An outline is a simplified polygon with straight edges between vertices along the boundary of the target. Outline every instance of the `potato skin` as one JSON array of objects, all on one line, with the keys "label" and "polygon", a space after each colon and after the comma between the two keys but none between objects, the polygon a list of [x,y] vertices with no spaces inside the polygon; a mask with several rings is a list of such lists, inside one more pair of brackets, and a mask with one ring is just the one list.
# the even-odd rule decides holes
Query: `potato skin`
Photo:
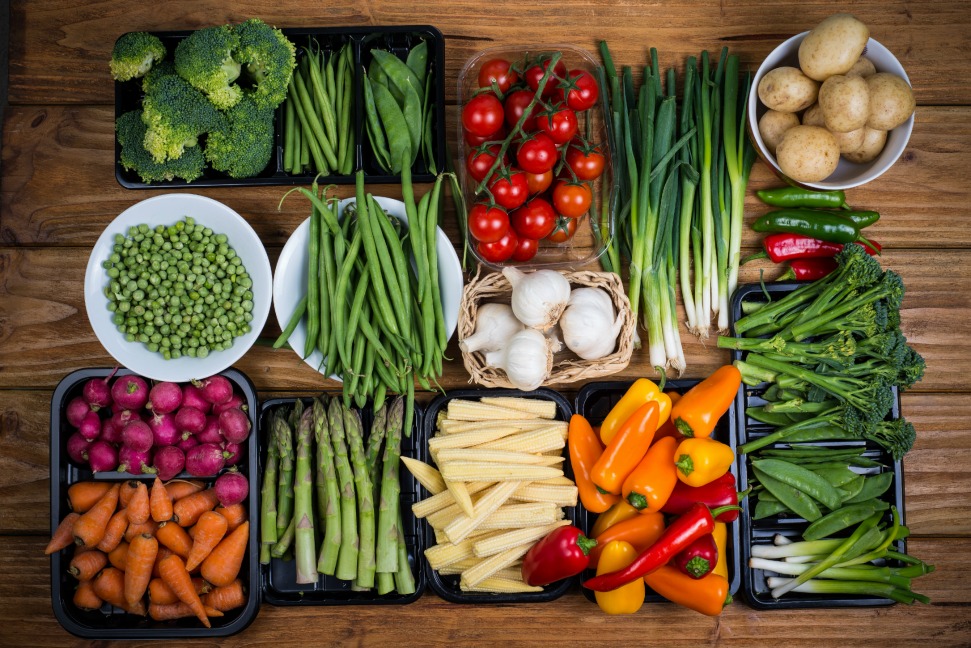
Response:
[{"label": "potato skin", "polygon": [[794,113],[803,110],[815,102],[818,94],[819,84],[805,75],[797,68],[785,66],[771,70],[763,76],[758,85],[758,95],[763,104],[771,110]]},{"label": "potato skin", "polygon": [[785,113],[772,110],[768,110],[759,120],[758,125],[760,134],[765,145],[774,156],[778,145],[781,141],[787,130],[799,124],[799,117],[794,113]]},{"label": "potato skin", "polygon": [[854,163],[864,163],[869,162],[879,156],[885,146],[888,134],[887,131],[876,130],[868,127],[864,127],[864,137],[863,144],[855,151],[843,153],[843,157],[847,160]]},{"label": "potato skin", "polygon": [[825,80],[820,88],[819,97],[819,104],[823,112],[825,123],[828,130],[835,132],[849,132],[862,128],[867,122],[870,112],[869,98],[870,94],[866,80],[861,77],[851,77],[840,75],[834,75]]},{"label": "potato skin", "polygon": [[817,101],[817,103],[810,107],[803,113],[802,120],[802,125],[818,126],[825,127],[825,121],[822,110]]},{"label": "potato skin", "polygon": [[863,145],[865,136],[866,127],[865,126],[855,130],[846,132],[831,132],[835,138],[839,146],[841,155],[845,155],[856,151]]},{"label": "potato skin", "polygon": [[876,73],[866,79],[869,95],[869,116],[866,124],[869,128],[877,130],[890,130],[906,121],[914,111],[916,103],[911,86],[902,78],[892,73]]},{"label": "potato skin", "polygon": [[865,56],[861,56],[849,71],[846,72],[845,76],[857,76],[866,78],[876,73],[875,67],[872,61]]},{"label": "potato skin", "polygon": [[840,157],[839,146],[834,136],[824,128],[800,125],[789,129],[777,149],[777,161],[782,172],[796,182],[818,182],[830,176],[837,168]]},{"label": "potato skin", "polygon": [[832,15],[819,23],[802,41],[799,48],[799,66],[807,76],[818,81],[823,81],[834,74],[842,75],[849,71],[861,56],[869,38],[869,29],[865,24],[850,14],[841,13]]}]

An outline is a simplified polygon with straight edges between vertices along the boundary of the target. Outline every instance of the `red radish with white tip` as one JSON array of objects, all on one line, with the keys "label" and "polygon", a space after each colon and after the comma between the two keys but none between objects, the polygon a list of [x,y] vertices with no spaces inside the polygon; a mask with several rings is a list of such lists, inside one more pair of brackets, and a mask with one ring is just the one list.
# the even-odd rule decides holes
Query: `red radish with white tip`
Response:
[{"label": "red radish with white tip", "polygon": [[105,378],[92,378],[85,383],[82,389],[82,395],[89,405],[91,409],[97,411],[98,409],[110,406],[112,402],[110,389],[108,385],[109,376]]},{"label": "red radish with white tip", "polygon": [[226,377],[219,375],[214,375],[195,383],[201,389],[202,395],[207,401],[213,404],[217,404],[224,403],[232,398],[233,394],[233,388],[231,383]]},{"label": "red radish with white tip", "polygon": [[224,467],[225,463],[222,448],[215,444],[201,444],[189,450],[186,454],[186,469],[192,476],[201,477],[211,476],[216,474]]},{"label": "red radish with white tip", "polygon": [[240,503],[246,499],[249,493],[249,483],[247,478],[234,469],[219,476],[216,480],[213,486],[220,504],[224,507],[228,507]]},{"label": "red radish with white tip", "polygon": [[160,382],[153,386],[150,392],[147,407],[157,414],[163,414],[175,411],[183,403],[183,393],[182,389],[178,384],[170,382]]},{"label": "red radish with white tip", "polygon": [[117,468],[119,461],[118,451],[113,445],[102,440],[93,443],[88,450],[88,461],[91,469],[94,473],[112,471]]},{"label": "red radish with white tip", "polygon": [[210,413],[213,404],[205,398],[200,388],[191,383],[183,386],[182,391],[182,399],[181,408],[190,407],[200,410],[204,413]]},{"label": "red radish with white tip", "polygon": [[234,466],[241,460],[243,448],[241,444],[227,442],[222,444],[224,458],[225,458],[225,466]]},{"label": "red radish with white tip", "polygon": [[154,445],[158,447],[171,446],[178,442],[182,438],[175,424],[174,417],[171,413],[156,413],[148,419],[147,423],[151,429],[154,439]]},{"label": "red radish with white tip", "polygon": [[232,409],[222,412],[219,416],[219,427],[226,441],[236,443],[243,443],[247,438],[251,428],[251,424],[249,418],[246,413],[239,409]]},{"label": "red radish with white tip", "polygon": [[178,475],[185,468],[185,455],[182,450],[175,446],[165,446],[157,450],[154,457],[154,467],[157,472],[158,477],[164,481],[168,481]]},{"label": "red radish with white tip", "polygon": [[111,395],[114,405],[125,409],[134,410],[138,410],[144,407],[148,400],[149,394],[149,389],[147,383],[142,377],[135,375],[127,375],[119,377],[115,380],[111,387]]},{"label": "red radish with white tip", "polygon": [[78,431],[87,441],[93,441],[98,438],[101,433],[102,427],[102,422],[97,412],[93,411],[89,411],[83,418]]},{"label": "red radish with white tip", "polygon": [[86,464],[88,460],[88,453],[91,443],[80,434],[80,432],[74,432],[68,439],[66,443],[66,450],[68,455],[72,461],[78,464]]},{"label": "red radish with white tip", "polygon": [[150,451],[137,451],[127,445],[122,445],[119,451],[119,462],[118,471],[131,473],[136,475],[146,473],[152,474],[156,470],[151,467],[152,455]]},{"label": "red radish with white tip", "polygon": [[154,440],[154,436],[152,431],[148,424],[140,420],[131,420],[125,427],[122,432],[122,439],[124,445],[138,452],[148,452],[153,446]]},{"label": "red radish with white tip", "polygon": [[218,416],[210,415],[206,417],[206,424],[202,431],[195,435],[200,443],[209,443],[222,444],[225,440],[220,431],[219,421]]},{"label": "red radish with white tip", "polygon": [[68,421],[74,428],[79,428],[83,419],[87,413],[91,411],[90,405],[83,397],[77,396],[70,401],[66,407],[65,415]]}]

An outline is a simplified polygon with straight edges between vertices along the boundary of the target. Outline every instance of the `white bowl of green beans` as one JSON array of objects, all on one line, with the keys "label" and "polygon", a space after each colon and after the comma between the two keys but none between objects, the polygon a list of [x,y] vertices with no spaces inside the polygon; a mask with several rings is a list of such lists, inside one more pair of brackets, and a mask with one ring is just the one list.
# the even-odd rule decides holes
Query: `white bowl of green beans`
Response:
[{"label": "white bowl of green beans", "polygon": [[[266,324],[272,297],[272,274],[266,250],[255,231],[237,212],[216,200],[195,194],[175,193],[150,197],[127,208],[105,229],[92,250],[87,267],[84,286],[86,311],[93,330],[107,352],[120,364],[138,374],[159,381],[183,382],[212,375],[230,367],[250,349]],[[173,249],[181,250],[184,257],[175,262]]]}]

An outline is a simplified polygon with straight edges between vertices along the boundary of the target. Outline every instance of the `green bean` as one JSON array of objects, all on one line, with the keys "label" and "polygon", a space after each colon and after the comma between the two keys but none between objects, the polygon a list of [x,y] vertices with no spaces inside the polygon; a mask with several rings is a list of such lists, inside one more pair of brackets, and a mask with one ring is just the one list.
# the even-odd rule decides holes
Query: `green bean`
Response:
[{"label": "green bean", "polygon": [[[331,96],[326,87],[317,56],[307,56],[305,68],[311,84],[308,89],[313,91],[312,97],[315,101],[316,108],[320,118],[328,144],[334,152],[337,147],[337,126]],[[339,166],[335,153],[334,165],[335,169]]]},{"label": "green bean", "polygon": [[361,229],[356,227],[340,272],[335,290],[335,309],[337,316],[335,320],[335,336],[338,341],[338,350],[344,364],[348,364],[349,354],[345,343],[346,337],[347,323],[345,319],[345,308],[347,297],[347,291],[355,261],[361,246]]},{"label": "green bean", "polygon": [[422,140],[422,151],[426,167],[429,173],[437,176],[438,172],[436,163],[433,143],[434,125],[434,112],[436,104],[431,99],[431,81],[432,77],[430,74],[426,80],[424,96],[424,103],[422,111],[423,117]]},{"label": "green bean", "polygon": [[427,223],[425,227],[427,238],[426,250],[430,275],[431,291],[434,304],[435,326],[438,338],[439,349],[443,353],[447,345],[447,337],[444,320],[439,281],[437,243],[438,226],[442,177],[437,177],[432,190],[432,196],[427,216]]},{"label": "green bean", "polygon": [[[368,211],[374,245],[383,275],[388,297],[391,302],[392,310],[396,317],[401,334],[406,335],[409,328],[411,311],[410,301],[406,304],[404,298],[406,294],[410,295],[410,290],[406,293],[405,285],[408,280],[407,270],[403,275],[396,273],[397,268],[392,247],[392,242],[397,240],[387,216],[370,194],[367,195]],[[387,230],[391,230],[391,238],[386,237]],[[403,281],[398,280],[399,275]]]},{"label": "green bean", "polygon": [[285,128],[284,145],[284,170],[289,173],[293,171],[295,153],[298,153],[298,148],[294,146],[295,142],[295,134],[297,130],[294,123],[296,116],[292,102],[286,101],[284,109],[284,124]]},{"label": "green bean", "polygon": [[415,397],[414,392],[414,381],[409,378],[406,382],[407,393],[406,396],[402,430],[406,438],[411,438],[414,418]]},{"label": "green bean", "polygon": [[392,173],[402,173],[404,167],[410,166],[412,158],[412,149],[410,128],[404,114],[390,91],[379,83],[373,83],[372,88],[375,105],[388,141],[388,147]]},{"label": "green bean", "polygon": [[375,414],[380,410],[386,399],[386,392],[387,386],[383,380],[379,377],[375,385],[372,406],[372,410]]},{"label": "green bean", "polygon": [[366,74],[362,82],[364,90],[366,126],[373,153],[378,164],[387,172],[391,172],[391,158],[384,132],[379,119],[370,78]]},{"label": "green bean", "polygon": [[875,513],[889,508],[889,504],[878,500],[869,500],[860,503],[842,507],[829,513],[810,524],[803,533],[803,538],[808,541],[827,538],[865,520]]},{"label": "green bean", "polygon": [[884,472],[871,476],[865,477],[861,490],[857,495],[844,501],[844,504],[854,504],[881,496],[889,489],[893,479],[893,472]]},{"label": "green bean", "polygon": [[362,311],[369,291],[370,275],[366,270],[359,275],[358,282],[352,302],[347,328],[344,334],[344,341],[347,351],[345,365],[349,365],[351,354],[351,349],[350,342],[357,333],[357,330],[362,317]]},{"label": "green bean", "polygon": [[824,479],[806,468],[778,459],[760,459],[752,461],[752,465],[763,474],[780,481],[806,494],[831,509],[840,507],[841,499],[835,488]]},{"label": "green bean", "polygon": [[[294,134],[296,145],[299,146],[299,170],[302,174],[310,165],[310,159],[311,157],[308,139],[303,134],[303,125],[299,123],[299,118],[298,123],[300,127],[295,129],[295,134]],[[295,160],[295,166],[297,166],[296,159]],[[296,107],[294,112],[297,112]]]},{"label": "green bean", "polygon": [[365,256],[368,260],[367,268],[370,275],[373,290],[371,292],[375,294],[379,308],[379,314],[392,335],[401,335],[396,321],[383,277],[370,216],[364,189],[364,174],[362,169],[356,173],[358,223],[362,230],[362,238],[365,250]]},{"label": "green bean", "polygon": [[356,394],[357,385],[362,375],[365,350],[370,346],[364,336],[356,336],[353,342],[353,350],[350,376],[351,378],[347,393],[351,395]]},{"label": "green bean", "polygon": [[[292,77],[294,81],[288,88],[289,101],[293,104],[302,128],[301,146],[307,148],[318,173],[327,174],[328,168],[324,154],[314,134],[310,119],[306,112],[311,109],[303,105],[299,96],[298,85],[302,88],[302,82],[298,82],[300,75],[295,71]],[[302,164],[306,166],[306,157],[301,153]]]},{"label": "green bean", "polygon": [[346,71],[343,83],[344,89],[339,107],[341,116],[340,120],[341,132],[343,136],[340,143],[343,148],[343,153],[341,157],[341,174],[350,175],[355,161],[353,155],[355,148],[355,132],[350,123],[353,106],[354,93],[353,88],[353,63],[351,59],[352,54],[349,46],[345,46],[346,53],[343,67]]},{"label": "green bean", "polygon": [[303,358],[309,357],[318,343],[318,335],[320,328],[320,311],[321,305],[320,298],[321,290],[319,273],[320,257],[320,239],[321,217],[317,208],[312,208],[310,217],[308,253],[309,257],[307,280],[307,311],[308,315],[307,336],[305,344]]},{"label": "green bean", "polygon": [[[316,346],[325,356],[326,365],[329,369],[333,363],[333,359],[326,356],[329,342],[332,332],[332,312],[337,305],[331,306],[331,297],[334,293],[335,271],[333,267],[334,263],[332,251],[332,237],[330,231],[327,227],[319,227],[319,248],[321,256],[318,267],[319,297],[320,308],[319,312],[320,324]],[[329,376],[329,370],[324,374]]]},{"label": "green bean", "polygon": [[760,483],[793,513],[811,522],[819,519],[822,515],[818,507],[811,497],[802,491],[772,477],[753,465],[753,469]]},{"label": "green bean", "polygon": [[363,409],[368,396],[373,391],[375,356],[375,346],[368,344],[365,352],[365,356],[363,374],[363,379],[360,387],[356,394],[355,402],[358,408]]},{"label": "green bean", "polygon": [[273,348],[277,349],[282,347],[286,343],[305,313],[307,308],[307,297],[305,294],[298,303],[286,327],[281,334],[273,344]]},{"label": "green bean", "polygon": [[[338,94],[335,67],[335,58],[339,57],[339,52],[331,52],[330,57],[326,59],[326,64],[321,66],[324,72],[323,77],[326,83],[327,96],[331,99],[332,106],[339,105],[337,98]],[[335,147],[337,146],[335,140]],[[323,56],[322,61],[323,64]]]},{"label": "green bean", "polygon": [[307,88],[305,80],[299,70],[294,72],[293,78],[295,82],[296,94],[303,109],[306,121],[310,128],[310,132],[308,136],[312,136],[317,143],[327,163],[329,169],[337,167],[337,161],[323,125],[314,111],[310,93]]}]

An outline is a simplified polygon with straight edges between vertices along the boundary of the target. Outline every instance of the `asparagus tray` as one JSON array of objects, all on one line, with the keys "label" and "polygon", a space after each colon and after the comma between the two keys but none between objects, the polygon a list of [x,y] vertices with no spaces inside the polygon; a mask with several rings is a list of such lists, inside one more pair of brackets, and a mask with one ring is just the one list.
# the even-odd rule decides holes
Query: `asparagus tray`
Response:
[{"label": "asparagus tray", "polygon": [[[576,400],[576,412],[583,416],[595,427],[600,425],[611,410],[623,396],[631,385],[633,381],[609,381],[586,384],[578,393]],[[737,592],[741,583],[740,548],[740,519],[729,524],[727,539],[727,564],[729,576],[729,592],[733,595]],[[735,451],[736,447],[735,426],[735,411],[730,409],[717,424],[712,437],[727,444]],[[597,515],[588,511],[580,503],[577,517],[579,528],[586,534],[596,522]],[[675,391],[682,394],[701,381],[695,380],[670,380],[665,383],[665,391]],[[645,602],[664,602],[664,598],[647,588]],[[583,593],[591,601],[595,600],[594,591],[584,588]],[[583,581],[596,575],[594,570],[589,569],[584,572]],[[730,470],[738,482],[737,466],[733,465]]]},{"label": "asparagus tray", "polygon": [[[296,564],[292,556],[287,559],[272,558],[269,563],[261,565],[264,602],[279,606],[302,606],[408,604],[418,599],[426,587],[426,578],[421,565],[424,543],[417,521],[411,511],[411,506],[416,500],[419,485],[404,465],[399,465],[400,503],[407,555],[415,583],[415,593],[404,595],[393,592],[379,596],[376,591],[356,591],[352,586],[352,582],[321,574],[315,583],[301,584],[296,583]],[[293,406],[295,398],[268,399],[261,404],[259,422],[261,477],[266,465],[271,416],[277,408]],[[425,447],[417,440],[422,418],[420,409],[416,406],[411,435],[401,436],[401,456],[412,457],[423,460]],[[370,435],[374,418],[372,407],[368,404],[361,412],[365,446]],[[318,533],[314,548],[319,549],[323,533]],[[323,524],[315,518],[315,526],[322,532]],[[374,505],[377,518],[378,497],[374,497]],[[311,406],[312,400],[304,397],[304,405]],[[316,512],[316,492],[313,507]]]},{"label": "asparagus tray", "polygon": [[[802,593],[791,592],[777,599],[772,597],[766,581],[767,571],[748,567],[753,545],[771,545],[777,534],[794,541],[799,541],[809,522],[788,512],[759,519],[753,519],[757,500],[750,497],[741,502],[743,509],[740,517],[742,580],[743,595],[753,607],[764,610],[810,608],[886,606],[894,603],[892,599],[861,595]],[[860,440],[820,443],[813,445],[830,448],[864,448],[863,458],[879,463],[882,467],[852,467],[853,471],[868,477],[880,473],[892,473],[892,483],[880,499],[895,506],[904,524],[904,496],[903,469],[901,461],[894,461],[892,455],[874,442]],[[746,415],[746,408],[764,405],[765,384],[753,387],[742,383],[734,405],[738,446],[772,432],[773,428]],[[734,296],[732,306],[732,331],[734,335],[734,322],[742,316],[742,301],[766,301],[765,290],[774,301],[805,284],[798,282],[740,285]],[[749,457],[740,454],[736,457],[740,490],[750,486],[751,468]],[[894,386],[894,403],[887,420],[900,419],[899,393]],[[898,552],[905,552],[905,540],[898,540],[895,547]],[[745,352],[733,351],[733,360],[744,359]],[[786,444],[775,444],[769,447],[784,448]],[[886,520],[892,515],[886,511]],[[847,536],[849,530],[839,535]]]}]

